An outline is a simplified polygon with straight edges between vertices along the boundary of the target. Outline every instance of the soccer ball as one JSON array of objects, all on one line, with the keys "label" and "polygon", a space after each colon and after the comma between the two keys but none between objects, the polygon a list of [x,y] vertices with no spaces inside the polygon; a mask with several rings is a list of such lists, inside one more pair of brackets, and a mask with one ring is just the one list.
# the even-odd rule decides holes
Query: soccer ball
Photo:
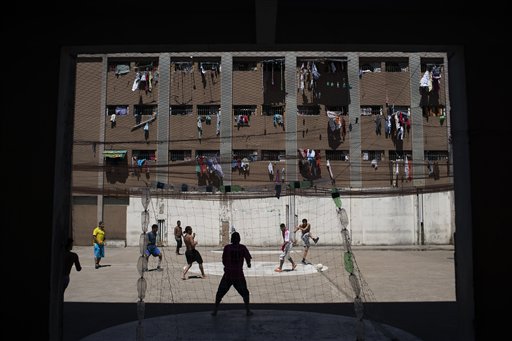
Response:
[{"label": "soccer ball", "polygon": [[317,264],[316,267],[316,268],[319,272],[323,267],[323,265],[321,264]]}]

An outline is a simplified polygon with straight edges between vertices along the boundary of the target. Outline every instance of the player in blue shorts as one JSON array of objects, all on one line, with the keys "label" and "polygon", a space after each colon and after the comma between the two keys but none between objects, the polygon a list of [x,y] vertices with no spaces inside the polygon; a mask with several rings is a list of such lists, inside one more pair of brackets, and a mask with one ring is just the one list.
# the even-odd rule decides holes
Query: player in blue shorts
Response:
[{"label": "player in blue shorts", "polygon": [[150,231],[147,235],[148,239],[148,243],[147,247],[145,251],[146,258],[148,258],[148,260],[150,255],[151,255],[158,258],[157,270],[160,270],[161,268],[162,255],[160,250],[159,249],[156,245],[158,226],[157,224],[153,224],[152,227],[152,231]]}]

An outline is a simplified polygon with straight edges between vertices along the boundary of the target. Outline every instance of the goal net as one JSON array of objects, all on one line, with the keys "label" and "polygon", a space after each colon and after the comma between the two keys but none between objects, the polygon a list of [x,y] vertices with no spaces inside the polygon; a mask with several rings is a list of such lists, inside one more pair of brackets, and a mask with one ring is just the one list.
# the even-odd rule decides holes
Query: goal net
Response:
[{"label": "goal net", "polygon": [[[149,217],[149,221],[159,221],[161,228],[158,244],[163,256],[161,271],[156,271],[157,257],[150,257],[143,278],[147,284],[143,299],[147,302],[174,303],[211,303],[214,299],[218,284],[223,274],[222,249],[229,241],[230,234],[236,230],[241,236],[241,243],[247,246],[252,256],[251,269],[244,263],[244,272],[251,295],[251,303],[321,303],[354,302],[354,297],[361,296],[360,275],[350,246],[349,209],[342,206],[339,194],[317,193],[286,194],[278,199],[274,196],[255,194],[227,193],[220,195],[172,193],[161,190],[145,192],[149,199],[143,199],[147,204],[147,212],[141,214]],[[191,226],[198,242],[196,249],[201,253],[206,279],[202,278],[198,264],[194,263],[188,272],[186,281],[182,279],[183,269],[187,264],[184,254],[185,246],[180,249],[181,255],[176,254],[176,243],[173,232],[178,219],[183,227]],[[281,272],[274,271],[279,265],[283,238],[280,228],[282,222],[288,227],[293,245],[290,254],[297,268],[292,269],[292,263],[285,259]],[[311,226],[311,236],[308,249],[299,231],[294,231],[304,218]],[[240,303],[240,295],[232,289],[223,299],[223,303]],[[163,217],[167,217],[167,223],[162,224]]]}]

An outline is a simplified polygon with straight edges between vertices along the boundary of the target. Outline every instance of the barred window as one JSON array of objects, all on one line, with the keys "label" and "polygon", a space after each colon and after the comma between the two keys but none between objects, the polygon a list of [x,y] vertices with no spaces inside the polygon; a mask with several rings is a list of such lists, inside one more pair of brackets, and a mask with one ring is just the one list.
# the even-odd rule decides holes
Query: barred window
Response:
[{"label": "barred window", "polygon": [[207,158],[212,158],[220,156],[220,154],[219,150],[196,150],[196,156],[203,156]]},{"label": "barred window", "polygon": [[156,61],[136,61],[138,62],[134,62],[134,70],[137,71],[152,71],[158,68],[158,62]]},{"label": "barred window", "polygon": [[256,114],[257,108],[257,106],[255,105],[236,105],[234,106],[233,107],[233,112],[235,116],[242,115],[246,115],[250,116]]},{"label": "barred window", "polygon": [[137,157],[137,159],[156,160],[156,151],[154,150],[133,150],[131,155]]},{"label": "barred window", "polygon": [[395,106],[397,105],[393,106],[392,108],[394,111],[395,112],[399,112],[408,113],[409,111],[409,107],[407,106]]},{"label": "barred window", "polygon": [[319,115],[320,113],[320,109],[319,105],[305,105],[301,106],[298,106],[297,109],[297,114],[300,115],[309,115],[307,116],[315,115]]},{"label": "barred window", "polygon": [[327,161],[328,160],[332,160],[332,161],[336,160],[341,161],[347,161],[349,158],[349,151],[347,150],[326,150],[325,152]]},{"label": "barred window", "polygon": [[175,73],[177,71],[191,72],[193,69],[192,62],[188,61],[174,61],[170,63],[174,68]]},{"label": "barred window", "polygon": [[362,151],[362,157],[363,161],[370,161],[376,159],[374,160],[380,161],[383,159],[384,155],[384,151],[382,150],[376,150],[378,151],[372,150]]},{"label": "barred window", "polygon": [[170,115],[192,115],[193,113],[193,106],[191,105],[174,105],[170,107]]},{"label": "barred window", "polygon": [[283,115],[284,113],[284,106],[268,105],[263,105],[262,111],[262,115],[269,116],[273,116],[274,114],[278,114]]},{"label": "barred window", "polygon": [[335,112],[338,115],[344,115],[344,116],[348,115],[348,107],[346,106],[327,106],[326,104],[325,108],[326,112],[329,111]]},{"label": "barred window", "polygon": [[424,160],[436,161],[440,161],[442,160],[444,161],[449,159],[449,153],[446,151],[424,151]]},{"label": "barred window", "polygon": [[361,116],[379,115],[382,111],[382,106],[378,106],[374,105],[375,106],[361,106]]},{"label": "barred window", "polygon": [[204,115],[202,116],[209,115],[217,115],[220,111],[220,105],[197,105],[197,111],[198,115]]},{"label": "barred window", "polygon": [[406,159],[405,158],[406,154],[408,159],[408,160],[412,160],[412,152],[409,150],[395,151],[397,150],[390,150],[389,153],[389,160],[393,161]]},{"label": "barred window", "polygon": [[257,71],[257,62],[255,61],[234,61],[233,64],[233,71]]},{"label": "barred window", "polygon": [[170,150],[169,153],[169,159],[172,161],[190,161],[191,159],[191,154],[192,156],[191,150]]},{"label": "barred window", "polygon": [[108,105],[106,109],[106,114],[107,116],[111,116],[112,114],[121,115],[128,115],[129,113],[129,105]]},{"label": "barred window", "polygon": [[409,64],[407,59],[403,59],[405,60],[389,61],[385,61],[385,71],[388,72],[409,72]]},{"label": "barred window", "polygon": [[431,71],[433,67],[440,67],[441,71],[442,72],[443,72],[444,66],[444,62],[443,58],[421,58],[420,64],[420,68],[422,75],[424,74],[426,70]]},{"label": "barred window", "polygon": [[152,115],[157,112],[157,105],[135,105],[134,107],[135,115]]},{"label": "barred window", "polygon": [[239,157],[241,159],[246,158],[250,160],[251,161],[256,161],[257,159],[257,155],[258,155],[257,151],[248,149],[236,149],[238,150],[233,150],[233,156],[235,159]]},{"label": "barred window", "polygon": [[359,59],[359,70],[361,74],[364,73],[381,72],[382,70],[382,61],[380,58],[370,57],[363,57]]},{"label": "barred window", "polygon": [[285,150],[262,150],[262,160],[267,161],[278,161],[283,160],[286,158],[286,154]]}]

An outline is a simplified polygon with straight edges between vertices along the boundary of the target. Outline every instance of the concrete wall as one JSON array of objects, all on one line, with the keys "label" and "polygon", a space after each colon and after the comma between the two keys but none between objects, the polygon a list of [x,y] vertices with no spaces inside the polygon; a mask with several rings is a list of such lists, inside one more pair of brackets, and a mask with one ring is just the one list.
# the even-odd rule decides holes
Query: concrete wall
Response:
[{"label": "concrete wall", "polygon": [[[281,221],[292,228],[305,217],[311,225],[313,235],[320,237],[319,245],[342,245],[341,228],[334,204],[330,197],[292,196],[276,198],[221,200],[219,195],[211,194],[213,200],[195,199],[191,196],[178,199],[160,198],[154,193],[148,209],[150,213],[150,225],[158,219],[164,219],[168,227],[167,245],[175,245],[171,230],[180,219],[183,227],[191,225],[201,246],[221,246],[222,222],[226,221],[241,234],[242,243],[251,246],[279,246],[282,240],[279,228]],[[351,231],[352,245],[438,245],[451,243],[454,230],[453,191],[433,193],[395,196],[353,197],[342,197],[342,206],[347,212],[350,222],[347,228]],[[127,211],[127,246],[137,246],[142,231],[140,226],[142,207],[140,198],[131,198]],[[295,207],[295,222],[287,221],[287,207]],[[300,241],[300,233],[295,236]]]}]

